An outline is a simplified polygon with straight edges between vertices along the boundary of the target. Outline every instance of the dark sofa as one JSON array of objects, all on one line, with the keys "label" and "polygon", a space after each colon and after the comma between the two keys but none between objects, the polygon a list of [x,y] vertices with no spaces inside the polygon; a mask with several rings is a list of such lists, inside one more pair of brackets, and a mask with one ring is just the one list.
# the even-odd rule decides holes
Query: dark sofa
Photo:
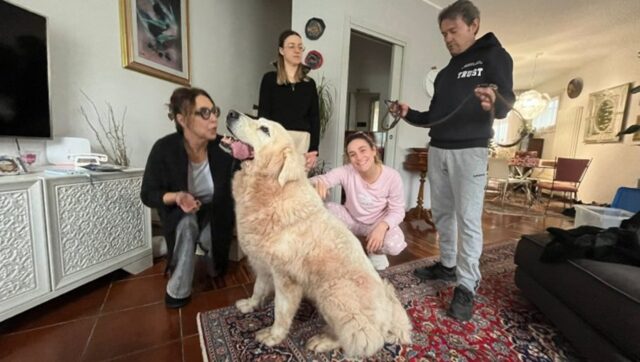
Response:
[{"label": "dark sofa", "polygon": [[640,267],[582,259],[578,259],[554,263],[544,263],[539,260],[545,245],[552,239],[548,233],[533,235],[524,235],[518,243],[515,255],[516,270],[515,279],[516,284],[527,298],[531,301],[557,326],[578,352],[588,359],[595,361],[640,361]]}]

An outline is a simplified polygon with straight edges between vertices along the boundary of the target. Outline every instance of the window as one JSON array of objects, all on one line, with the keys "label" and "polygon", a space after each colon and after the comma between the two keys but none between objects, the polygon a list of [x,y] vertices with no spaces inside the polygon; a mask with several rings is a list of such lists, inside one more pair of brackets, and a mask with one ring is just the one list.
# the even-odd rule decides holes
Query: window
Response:
[{"label": "window", "polygon": [[503,119],[495,119],[493,125],[494,136],[493,138],[494,142],[499,143],[506,143],[508,136],[508,127],[509,123],[508,121],[509,117],[508,116]]},{"label": "window", "polygon": [[543,112],[537,117],[533,120],[532,125],[536,132],[537,133],[541,133],[553,131],[555,127],[558,109],[559,99],[558,97],[553,97]]}]

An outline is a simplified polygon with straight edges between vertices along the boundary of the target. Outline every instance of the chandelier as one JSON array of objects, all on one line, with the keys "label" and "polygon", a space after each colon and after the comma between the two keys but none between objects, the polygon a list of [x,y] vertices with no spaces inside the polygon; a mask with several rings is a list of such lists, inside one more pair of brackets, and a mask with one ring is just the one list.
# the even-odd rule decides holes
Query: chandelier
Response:
[{"label": "chandelier", "polygon": [[541,93],[533,89],[521,93],[517,98],[513,106],[514,110],[515,108],[525,120],[532,120],[542,113],[546,108],[551,98],[546,94]]},{"label": "chandelier", "polygon": [[[545,93],[544,94],[539,92],[534,89],[530,89],[518,95],[514,104],[513,107],[525,120],[531,121],[543,112],[546,108],[551,98]],[[537,62],[537,58],[543,53],[537,53],[534,62],[531,84],[531,88],[533,88]]]}]

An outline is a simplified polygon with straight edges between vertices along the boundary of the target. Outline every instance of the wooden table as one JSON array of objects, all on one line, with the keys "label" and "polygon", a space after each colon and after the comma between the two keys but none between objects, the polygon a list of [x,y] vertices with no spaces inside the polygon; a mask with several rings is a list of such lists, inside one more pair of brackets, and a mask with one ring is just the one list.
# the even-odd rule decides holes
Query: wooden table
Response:
[{"label": "wooden table", "polygon": [[428,166],[428,148],[410,148],[411,153],[408,154],[403,165],[406,170],[420,173],[420,177],[419,181],[420,183],[417,201],[417,206],[411,209],[407,212],[404,220],[408,222],[415,220],[422,220],[432,227],[428,232],[436,231],[435,226],[432,220],[432,215],[430,210],[423,207],[424,195],[424,187]]}]

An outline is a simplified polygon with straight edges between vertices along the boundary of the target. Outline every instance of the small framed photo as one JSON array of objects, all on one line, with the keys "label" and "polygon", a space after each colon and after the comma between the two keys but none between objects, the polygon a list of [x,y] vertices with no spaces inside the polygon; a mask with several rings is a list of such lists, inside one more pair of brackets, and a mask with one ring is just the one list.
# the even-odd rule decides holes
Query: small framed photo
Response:
[{"label": "small framed photo", "polygon": [[620,142],[621,137],[617,135],[621,130],[623,126],[630,84],[631,83],[628,83],[613,87],[596,92],[590,94],[587,113],[587,126],[584,139],[586,143]]},{"label": "small framed photo", "polygon": [[190,59],[189,36],[188,0],[120,0],[120,10],[122,61],[123,67],[183,85],[190,85]]}]

